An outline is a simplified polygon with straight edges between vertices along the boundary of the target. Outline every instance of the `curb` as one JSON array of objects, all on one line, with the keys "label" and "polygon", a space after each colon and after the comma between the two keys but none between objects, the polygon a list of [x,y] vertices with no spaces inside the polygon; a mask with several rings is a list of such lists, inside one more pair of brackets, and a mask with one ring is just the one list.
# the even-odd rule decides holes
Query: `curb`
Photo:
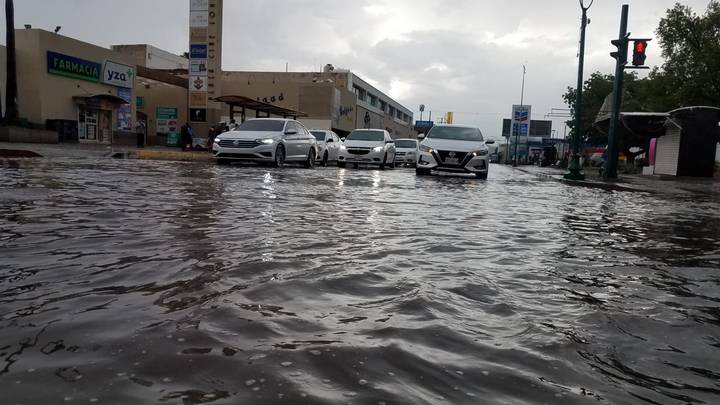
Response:
[{"label": "curb", "polygon": [[130,159],[153,160],[182,161],[212,161],[213,159],[212,155],[206,152],[183,152],[147,150],[140,150],[128,153],[126,157]]},{"label": "curb", "polygon": [[27,150],[15,149],[0,149],[0,158],[32,158],[43,157],[43,156],[35,152]]},{"label": "curb", "polygon": [[554,181],[573,186],[579,186],[583,187],[601,189],[609,191],[618,191],[641,192],[650,192],[652,191],[627,186],[614,183],[610,183],[588,180],[571,180],[560,177],[563,175],[555,175],[544,173],[539,173],[517,167],[512,168],[528,174],[534,175],[540,178]]}]

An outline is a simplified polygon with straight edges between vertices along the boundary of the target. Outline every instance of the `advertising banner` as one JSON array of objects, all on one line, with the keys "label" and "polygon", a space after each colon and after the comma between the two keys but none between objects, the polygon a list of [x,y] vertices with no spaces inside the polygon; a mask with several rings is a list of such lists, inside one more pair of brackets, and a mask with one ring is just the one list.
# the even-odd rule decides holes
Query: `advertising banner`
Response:
[{"label": "advertising banner", "polygon": [[191,44],[190,47],[190,59],[207,59],[207,45],[205,44]]},{"label": "advertising banner", "polygon": [[531,119],[531,105],[513,105],[512,107],[511,136],[528,136]]},{"label": "advertising banner", "polygon": [[130,66],[113,62],[108,60],[104,65],[102,79],[103,83],[119,87],[129,88],[133,88],[134,80],[134,68]]},{"label": "advertising banner", "polygon": [[50,51],[47,51],[47,67],[48,73],[70,77],[94,82],[98,82],[100,78],[100,73],[102,67],[100,63],[89,61],[74,57]]},{"label": "advertising banner", "polygon": [[190,0],[190,11],[207,11],[208,9],[208,0]]},{"label": "advertising banner", "polygon": [[207,110],[203,108],[191,108],[190,111],[190,121],[195,122],[206,122],[207,120]]},{"label": "advertising banner", "polygon": [[207,27],[191,27],[190,30],[190,43],[203,43],[207,42],[208,38],[208,31]]},{"label": "advertising banner", "polygon": [[196,76],[207,76],[208,71],[207,70],[207,59],[192,59],[189,64],[190,70],[190,74]]},{"label": "advertising banner", "polygon": [[208,88],[207,76],[191,76],[190,79],[190,91],[198,91],[207,92]]},{"label": "advertising banner", "polygon": [[190,28],[197,27],[208,27],[208,11],[190,11]]},{"label": "advertising banner", "polygon": [[171,107],[157,107],[156,112],[156,132],[164,134],[179,134],[178,119],[177,121],[178,115],[177,108]]},{"label": "advertising banner", "polygon": [[199,107],[203,108],[207,107],[208,96],[208,92],[196,92],[192,91],[194,92],[190,92],[189,99],[189,107]]},{"label": "advertising banner", "polygon": [[121,98],[126,101],[126,104],[123,104],[118,107],[117,118],[117,126],[118,130],[127,131],[132,131],[132,107],[130,103],[132,96],[132,92],[130,89],[119,87],[117,90],[117,95]]}]

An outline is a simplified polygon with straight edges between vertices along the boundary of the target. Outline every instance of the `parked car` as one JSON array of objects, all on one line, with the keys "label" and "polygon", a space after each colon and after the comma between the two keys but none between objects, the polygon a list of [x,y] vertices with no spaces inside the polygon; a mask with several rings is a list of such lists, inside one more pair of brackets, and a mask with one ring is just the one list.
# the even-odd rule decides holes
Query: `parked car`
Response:
[{"label": "parked car", "polygon": [[236,161],[248,161],[262,163],[271,163],[278,167],[283,167],[286,162],[302,162],[308,168],[313,167],[318,154],[316,138],[299,122],[291,119],[267,118],[259,118],[245,121],[235,129],[218,135],[213,142],[213,155],[218,164],[226,164]]},{"label": "parked car", "polygon": [[410,165],[414,167],[416,166],[418,155],[419,155],[418,142],[416,139],[395,139],[395,158],[396,164],[403,165]]},{"label": "parked car", "polygon": [[310,130],[311,134],[316,137],[318,149],[317,159],[321,164],[322,166],[326,166],[329,161],[336,162],[338,158],[340,147],[342,143],[338,135],[329,130],[314,130]]},{"label": "parked car", "polygon": [[419,147],[420,153],[416,169],[416,175],[429,175],[433,170],[440,171],[462,173],[471,173],[482,179],[486,179],[488,175],[489,163],[489,152],[480,130],[474,127],[458,125],[434,125],[421,142]]},{"label": "parked car", "polygon": [[365,164],[378,165],[381,170],[387,166],[395,168],[395,145],[393,140],[387,131],[380,129],[356,129],[349,134],[340,148],[340,152],[338,158],[338,167],[345,167],[347,163],[352,163],[356,167],[360,164]]}]

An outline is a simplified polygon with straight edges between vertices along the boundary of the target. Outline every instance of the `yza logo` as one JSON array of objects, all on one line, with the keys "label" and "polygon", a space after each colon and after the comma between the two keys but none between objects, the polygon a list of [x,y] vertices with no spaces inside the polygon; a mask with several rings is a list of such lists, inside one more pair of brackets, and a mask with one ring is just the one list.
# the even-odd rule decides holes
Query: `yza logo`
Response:
[{"label": "yza logo", "polygon": [[130,70],[126,71],[128,72],[123,72],[115,71],[108,69],[106,73],[107,73],[107,80],[110,81],[118,81],[127,82],[132,76],[132,71]]},{"label": "yza logo", "polygon": [[132,85],[134,77],[134,72],[132,67],[125,65],[107,61],[104,67],[103,78],[103,82],[114,85],[126,87],[133,87]]}]

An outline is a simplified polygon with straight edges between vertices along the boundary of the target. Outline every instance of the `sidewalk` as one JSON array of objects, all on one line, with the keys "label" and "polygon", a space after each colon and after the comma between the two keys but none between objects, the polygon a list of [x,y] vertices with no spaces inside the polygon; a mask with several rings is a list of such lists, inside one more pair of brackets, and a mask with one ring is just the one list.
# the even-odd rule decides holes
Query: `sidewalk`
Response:
[{"label": "sidewalk", "polygon": [[712,178],[679,177],[670,176],[629,174],[620,174],[617,180],[606,180],[601,177],[597,168],[585,168],[586,181],[578,181],[563,179],[567,170],[550,167],[542,167],[527,165],[514,168],[529,174],[533,174],[546,179],[562,182],[571,185],[577,185],[619,191],[628,191],[658,193],[684,194],[691,193],[714,194],[720,195],[720,178],[716,177]]},{"label": "sidewalk", "polygon": [[0,142],[0,158],[11,158],[16,157],[22,152],[31,152],[50,159],[63,158],[70,158],[74,159],[83,158],[121,158],[155,160],[188,161],[211,161],[212,157],[210,153],[202,151],[198,152],[193,151],[183,152],[178,148],[159,146],[154,146],[143,148],[138,148],[130,146],[117,146],[90,144],[68,143],[48,144]]}]

